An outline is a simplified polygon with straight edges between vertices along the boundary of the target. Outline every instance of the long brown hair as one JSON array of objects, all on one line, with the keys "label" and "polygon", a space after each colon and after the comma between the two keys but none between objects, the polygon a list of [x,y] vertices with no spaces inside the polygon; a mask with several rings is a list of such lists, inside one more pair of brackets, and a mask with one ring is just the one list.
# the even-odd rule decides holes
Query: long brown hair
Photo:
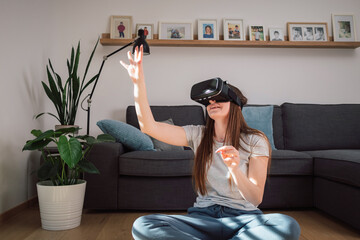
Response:
[{"label": "long brown hair", "polygon": [[[214,120],[207,115],[205,129],[204,128],[202,139],[199,146],[196,151],[194,159],[193,176],[194,187],[196,191],[203,195],[207,194],[206,184],[207,178],[207,171],[211,164],[213,151],[214,137],[215,137]],[[247,152],[249,152],[240,145],[241,141],[248,144],[245,140],[241,134],[242,132],[246,135],[251,134],[259,135],[267,139],[267,137],[260,131],[249,127],[245,121],[239,106],[232,102],[230,102],[230,106],[229,115],[225,136],[224,145],[231,145],[236,148]],[[230,88],[235,92],[241,101],[244,106],[247,103],[247,99],[242,93],[239,89],[229,84]],[[268,172],[270,167],[271,159],[271,148],[268,140],[269,151]],[[232,180],[229,180],[230,185]]]}]

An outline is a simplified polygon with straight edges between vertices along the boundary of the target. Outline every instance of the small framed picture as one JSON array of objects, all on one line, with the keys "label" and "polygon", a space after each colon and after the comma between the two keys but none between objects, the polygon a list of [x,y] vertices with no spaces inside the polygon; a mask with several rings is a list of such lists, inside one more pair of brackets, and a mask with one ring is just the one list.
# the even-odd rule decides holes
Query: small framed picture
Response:
[{"label": "small framed picture", "polygon": [[284,33],[282,28],[269,28],[269,37],[270,41],[284,41]]},{"label": "small framed picture", "polygon": [[159,39],[174,40],[193,40],[193,27],[192,23],[177,23],[163,22],[159,22]]},{"label": "small framed picture", "polygon": [[144,30],[144,34],[146,39],[153,39],[153,37],[154,25],[152,24],[136,24],[136,35],[138,38],[138,32],[141,28],[142,29]]},{"label": "small framed picture", "polygon": [[242,19],[225,19],[223,20],[224,28],[224,40],[235,40],[244,41],[245,39],[245,32]]},{"label": "small framed picture", "polygon": [[355,41],[357,40],[355,28],[355,22],[354,15],[348,14],[332,14],[333,35],[334,41],[344,42],[349,41]]},{"label": "small framed picture", "polygon": [[265,28],[261,25],[249,25],[249,37],[250,41],[266,41],[266,37],[264,29]]},{"label": "small framed picture", "polygon": [[198,39],[201,40],[218,40],[219,38],[218,30],[217,21],[216,19],[199,19],[198,22]]},{"label": "small framed picture", "polygon": [[110,38],[113,39],[132,39],[132,17],[130,16],[111,16],[110,29],[111,27],[110,34]]},{"label": "small framed picture", "polygon": [[328,30],[327,23],[288,23],[287,25],[288,27],[289,41],[329,41],[328,34]]}]

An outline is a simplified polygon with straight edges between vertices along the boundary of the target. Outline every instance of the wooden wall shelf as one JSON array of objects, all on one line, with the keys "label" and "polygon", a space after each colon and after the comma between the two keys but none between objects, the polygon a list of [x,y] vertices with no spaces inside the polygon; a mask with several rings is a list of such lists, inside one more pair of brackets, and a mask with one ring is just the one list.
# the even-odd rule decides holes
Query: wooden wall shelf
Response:
[{"label": "wooden wall shelf", "polygon": [[[158,35],[155,35],[153,40],[146,40],[150,46],[161,46],[184,47],[236,47],[259,48],[341,48],[354,49],[360,47],[360,42],[335,42],[330,39],[332,41],[324,42],[304,42],[282,41],[278,42],[274,41],[245,41],[211,40],[162,40],[156,39]],[[128,39],[110,39],[110,33],[103,33],[100,42],[102,45],[113,46],[121,46],[127,44],[132,40]]]}]

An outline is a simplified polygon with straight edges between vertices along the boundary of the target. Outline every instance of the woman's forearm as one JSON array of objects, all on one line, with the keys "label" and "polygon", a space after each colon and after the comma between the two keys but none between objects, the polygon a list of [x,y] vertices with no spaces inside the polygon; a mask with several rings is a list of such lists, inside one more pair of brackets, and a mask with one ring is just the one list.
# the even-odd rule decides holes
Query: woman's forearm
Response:
[{"label": "woman's forearm", "polygon": [[254,183],[242,172],[240,168],[238,168],[231,171],[230,172],[231,176],[234,181],[236,186],[243,198],[250,202],[255,206],[258,206],[262,201],[263,196],[263,192],[261,188]]},{"label": "woman's forearm", "polygon": [[140,128],[143,132],[147,133],[151,131],[151,127],[154,123],[155,122],[150,108],[147,96],[146,85],[144,79],[140,80],[136,83],[134,83],[134,93],[135,107],[139,123]]}]

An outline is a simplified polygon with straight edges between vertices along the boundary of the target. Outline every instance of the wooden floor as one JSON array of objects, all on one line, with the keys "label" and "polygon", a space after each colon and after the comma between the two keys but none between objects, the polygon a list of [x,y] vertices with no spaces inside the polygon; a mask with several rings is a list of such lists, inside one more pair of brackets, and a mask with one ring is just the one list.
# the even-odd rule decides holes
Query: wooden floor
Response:
[{"label": "wooden floor", "polygon": [[[119,239],[124,240],[132,239],[131,234],[131,230],[132,224],[137,217],[148,214],[150,212],[104,212],[84,211],[80,227],[66,231],[46,231],[41,228],[40,216],[38,207],[34,206],[27,209],[21,213],[11,218],[0,226],[0,240],[15,240],[19,239],[34,240],[70,240],[74,239],[79,240],[103,240]],[[264,213],[278,212],[291,216],[297,220],[301,228],[301,240],[351,240],[360,239],[360,232],[318,210],[312,209],[310,210],[282,211],[264,211]],[[186,212],[166,212],[166,214],[183,214]]]}]

